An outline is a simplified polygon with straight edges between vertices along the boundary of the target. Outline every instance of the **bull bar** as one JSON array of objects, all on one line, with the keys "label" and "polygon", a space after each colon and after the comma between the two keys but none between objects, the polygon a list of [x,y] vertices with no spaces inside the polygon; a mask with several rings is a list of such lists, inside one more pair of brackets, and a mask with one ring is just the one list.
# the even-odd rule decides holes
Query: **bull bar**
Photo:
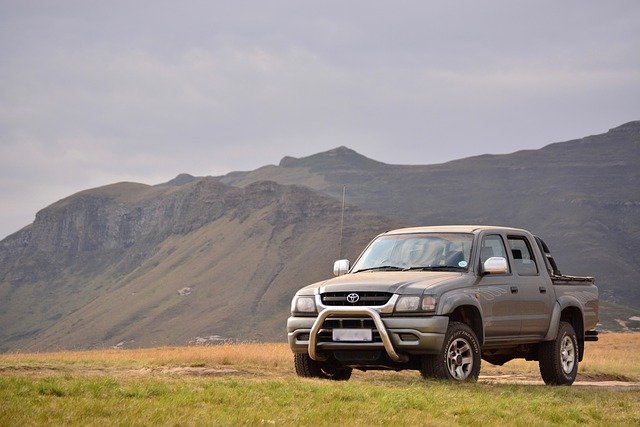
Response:
[{"label": "bull bar", "polygon": [[330,317],[340,316],[343,317],[353,317],[366,316],[372,319],[381,338],[384,347],[388,355],[393,361],[400,362],[406,362],[409,357],[397,353],[392,343],[388,332],[378,312],[372,308],[366,307],[333,307],[326,308],[320,312],[314,323],[310,332],[308,348],[308,353],[311,359],[318,361],[324,361],[328,358],[317,353],[317,337],[322,327],[325,320]]}]

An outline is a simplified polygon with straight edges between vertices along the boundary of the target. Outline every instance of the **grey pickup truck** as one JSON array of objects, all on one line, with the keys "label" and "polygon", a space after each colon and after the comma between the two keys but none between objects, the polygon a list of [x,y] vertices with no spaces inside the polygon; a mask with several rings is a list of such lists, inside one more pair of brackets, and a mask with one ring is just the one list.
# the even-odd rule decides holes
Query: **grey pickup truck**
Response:
[{"label": "grey pickup truck", "polygon": [[491,226],[441,226],[408,228],[390,231],[375,237],[351,268],[348,260],[337,260],[334,265],[335,278],[307,286],[297,292],[291,303],[291,317],[287,320],[288,342],[294,354],[295,371],[299,376],[344,380],[349,379],[353,369],[419,370],[423,377],[461,380],[477,380],[482,359],[492,364],[501,365],[515,358],[538,361],[542,378],[546,384],[572,384],[584,354],[585,341],[597,341],[598,291],[593,278],[561,275],[545,242],[525,230]]}]

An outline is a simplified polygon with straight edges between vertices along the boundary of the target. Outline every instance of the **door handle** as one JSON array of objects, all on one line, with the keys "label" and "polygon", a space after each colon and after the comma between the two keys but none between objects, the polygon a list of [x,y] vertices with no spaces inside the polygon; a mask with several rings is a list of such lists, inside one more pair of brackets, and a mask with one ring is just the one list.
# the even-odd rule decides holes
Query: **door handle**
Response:
[{"label": "door handle", "polygon": [[539,292],[543,294],[547,293],[546,292],[546,287],[542,286],[539,287]]},{"label": "door handle", "polygon": [[516,286],[512,286],[510,287],[511,293],[518,293],[518,287]]}]

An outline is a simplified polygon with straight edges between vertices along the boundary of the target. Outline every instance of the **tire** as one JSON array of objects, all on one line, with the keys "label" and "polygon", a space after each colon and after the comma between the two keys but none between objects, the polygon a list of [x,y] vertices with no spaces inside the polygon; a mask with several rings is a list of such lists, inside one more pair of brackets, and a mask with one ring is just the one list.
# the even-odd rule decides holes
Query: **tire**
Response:
[{"label": "tire", "polygon": [[352,372],[351,368],[341,366],[338,362],[319,362],[312,359],[305,353],[294,353],[294,365],[296,373],[299,377],[328,379],[338,381],[347,381],[351,376]]},{"label": "tire", "polygon": [[352,372],[352,368],[344,367],[337,363],[323,362],[320,366],[321,374],[321,378],[328,379],[336,381],[346,381],[350,379]]},{"label": "tire", "polygon": [[436,378],[457,381],[476,381],[479,375],[481,364],[481,355],[479,342],[475,334],[471,328],[464,323],[456,322],[450,322],[445,337],[443,347],[436,356],[424,356],[421,361],[420,372],[424,378]]},{"label": "tire", "polygon": [[421,363],[420,370],[421,376],[425,379],[432,379],[437,378],[434,370],[435,358],[438,356],[432,355],[423,355],[421,359]]},{"label": "tire", "polygon": [[294,365],[296,374],[301,377],[312,378],[320,378],[321,372],[318,362],[310,358],[308,354],[304,353],[294,353]]},{"label": "tire", "polygon": [[572,325],[567,322],[561,321],[559,325],[558,333],[555,340],[541,343],[539,350],[539,364],[541,376],[544,382],[548,385],[570,385],[575,381],[578,369],[579,353],[579,348],[576,334]]}]

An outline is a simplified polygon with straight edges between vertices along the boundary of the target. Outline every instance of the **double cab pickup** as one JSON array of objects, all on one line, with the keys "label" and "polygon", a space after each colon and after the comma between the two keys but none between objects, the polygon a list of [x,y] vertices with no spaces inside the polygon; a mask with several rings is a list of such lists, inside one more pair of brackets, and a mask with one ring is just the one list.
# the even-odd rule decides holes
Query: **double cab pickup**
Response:
[{"label": "double cab pickup", "polygon": [[477,380],[482,360],[499,366],[515,358],[538,361],[542,378],[546,384],[569,385],[575,381],[579,362],[583,359],[586,341],[597,341],[598,291],[593,278],[561,275],[545,241],[525,230],[505,227],[468,225],[407,228],[390,231],[377,236],[367,247],[351,267],[349,260],[337,260],[334,265],[334,278],[304,287],[295,294],[291,304],[291,315],[287,321],[288,341],[294,356],[295,371],[299,376],[344,380],[349,379],[353,369],[419,370],[423,377],[456,380]]}]

